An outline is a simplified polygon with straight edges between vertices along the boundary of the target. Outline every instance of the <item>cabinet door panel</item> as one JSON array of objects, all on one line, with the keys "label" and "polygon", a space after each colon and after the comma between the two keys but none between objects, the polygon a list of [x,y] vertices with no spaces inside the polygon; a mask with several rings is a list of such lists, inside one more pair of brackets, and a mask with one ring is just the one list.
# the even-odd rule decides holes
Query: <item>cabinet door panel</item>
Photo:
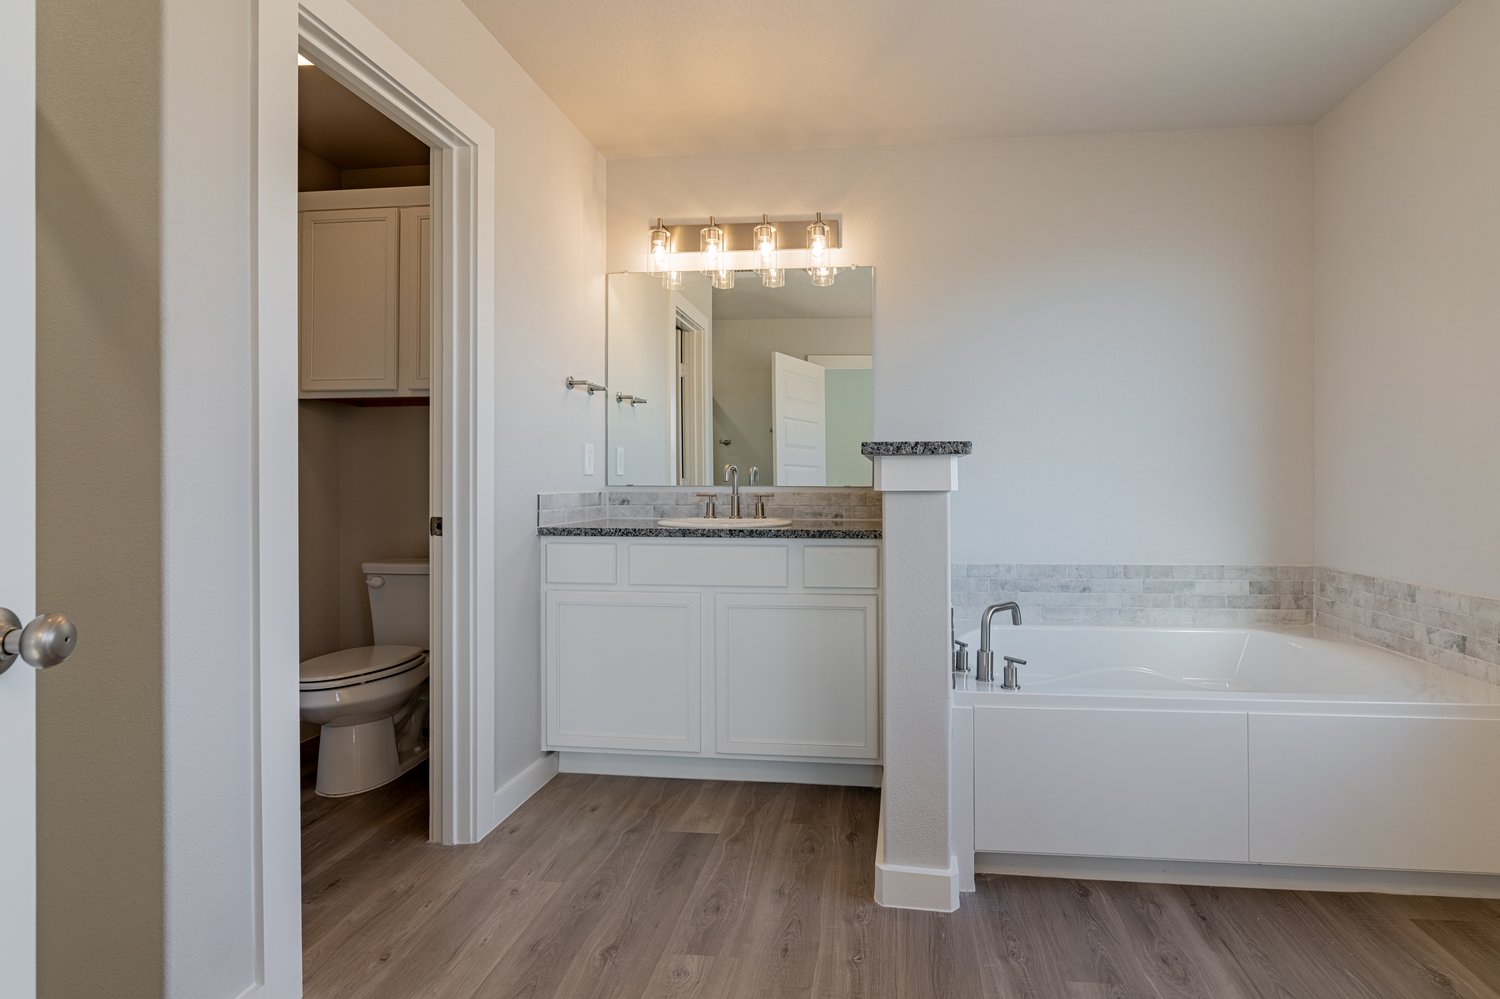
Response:
[{"label": "cabinet door panel", "polygon": [[1245,713],[985,706],[974,709],[975,848],[982,851],[1135,858],[1244,862],[1247,858],[1246,717]]},{"label": "cabinet door panel", "polygon": [[399,286],[398,211],[394,207],[302,212],[300,222],[300,321],[299,325],[300,387],[305,392],[352,391],[394,391],[398,388]]},{"label": "cabinet door panel", "polygon": [[404,388],[424,392],[430,390],[432,351],[432,212],[430,206],[400,209],[401,292],[401,383]]},{"label": "cabinet door panel", "polygon": [[878,759],[878,663],[876,598],[872,596],[818,596],[720,593],[715,599],[716,617],[717,748],[720,753]]},{"label": "cabinet door panel", "polygon": [[701,597],[697,593],[552,592],[546,595],[546,650],[547,745],[556,747],[694,752],[700,751]]}]

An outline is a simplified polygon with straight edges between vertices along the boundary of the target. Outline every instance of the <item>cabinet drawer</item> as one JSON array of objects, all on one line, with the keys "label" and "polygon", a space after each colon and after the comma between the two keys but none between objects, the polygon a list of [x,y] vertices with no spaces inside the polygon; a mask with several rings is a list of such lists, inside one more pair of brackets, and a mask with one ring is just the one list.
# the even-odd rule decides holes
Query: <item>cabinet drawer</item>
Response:
[{"label": "cabinet drawer", "polygon": [[546,579],[549,584],[563,584],[614,585],[617,581],[617,547],[613,544],[553,544],[546,545]]},{"label": "cabinet drawer", "polygon": [[804,551],[804,586],[810,588],[876,589],[879,583],[879,549],[875,546],[808,546]]},{"label": "cabinet drawer", "polygon": [[789,549],[784,546],[675,545],[632,545],[629,550],[629,583],[636,585],[766,587],[784,587],[788,585]]}]

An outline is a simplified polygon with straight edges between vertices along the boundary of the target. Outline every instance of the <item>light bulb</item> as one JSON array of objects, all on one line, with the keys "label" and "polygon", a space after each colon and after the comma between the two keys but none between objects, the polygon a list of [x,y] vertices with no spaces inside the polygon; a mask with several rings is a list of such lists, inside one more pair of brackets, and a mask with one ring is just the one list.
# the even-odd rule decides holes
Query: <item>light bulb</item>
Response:
[{"label": "light bulb", "polygon": [[672,249],[672,236],[670,230],[666,229],[659,217],[656,226],[650,230],[649,235],[647,272],[651,274],[661,273],[670,269]]},{"label": "light bulb", "polygon": [[711,277],[722,269],[721,259],[727,248],[725,231],[716,224],[714,217],[710,216],[708,226],[700,231],[700,248],[704,256],[704,266],[703,273]]},{"label": "light bulb", "polygon": [[770,224],[767,216],[763,214],[761,224],[755,227],[753,234],[754,241],[759,258],[757,268],[763,275],[769,272],[777,270],[777,233],[775,227]]},{"label": "light bulb", "polygon": [[820,211],[814,223],[808,226],[808,240],[809,262],[808,272],[812,274],[817,269],[827,266],[829,259],[830,230],[828,225],[823,222]]}]

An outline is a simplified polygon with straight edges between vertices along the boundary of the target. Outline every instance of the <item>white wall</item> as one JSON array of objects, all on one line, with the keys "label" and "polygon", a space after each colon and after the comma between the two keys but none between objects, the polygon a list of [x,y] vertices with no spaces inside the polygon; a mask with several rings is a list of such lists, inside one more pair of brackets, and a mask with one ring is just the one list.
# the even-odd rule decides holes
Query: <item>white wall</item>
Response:
[{"label": "white wall", "polygon": [[848,262],[876,265],[875,367],[876,437],[974,440],[953,504],[955,560],[984,562],[1306,562],[1312,558],[1311,349],[1311,131],[1303,127],[1030,138],[923,146],[611,161],[609,165],[609,268],[643,268],[644,230],[655,217],[799,215],[816,210],[844,213]]},{"label": "white wall", "polygon": [[602,380],[605,364],[604,161],[459,0],[412,4],[403,0],[355,0],[356,7],[493,127],[498,140],[495,195],[496,355],[492,382],[481,389],[494,392],[496,420],[496,585],[495,780],[502,785],[540,757],[538,553],[536,493],[602,487],[604,475],[583,476],[582,447],[588,441],[604,456],[604,396],[565,389],[567,375]]},{"label": "white wall", "polygon": [[1317,560],[1331,567],[1493,597],[1500,596],[1500,461],[1496,461],[1500,418],[1500,81],[1500,5],[1490,0],[1465,0],[1317,125],[1316,133],[1317,339]]},{"label": "white wall", "polygon": [[[868,318],[718,320],[714,328],[714,430],[716,466],[734,462],[745,473],[752,465],[761,468],[763,484],[775,484],[772,424],[772,351],[804,359],[810,354],[871,354],[872,320]],[[870,485],[871,465],[858,451],[858,442],[847,453],[828,456],[831,485]],[[851,465],[864,475],[862,481],[840,481],[833,477],[838,470],[848,471]],[[836,390],[828,396],[830,414],[841,395]],[[724,438],[734,442],[727,449],[716,443]]]}]

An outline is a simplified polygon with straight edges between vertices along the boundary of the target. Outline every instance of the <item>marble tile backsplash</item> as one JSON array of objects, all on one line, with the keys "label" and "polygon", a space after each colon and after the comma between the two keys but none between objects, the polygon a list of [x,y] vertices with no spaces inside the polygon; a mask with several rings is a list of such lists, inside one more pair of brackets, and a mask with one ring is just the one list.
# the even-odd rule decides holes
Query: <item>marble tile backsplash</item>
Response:
[{"label": "marble tile backsplash", "polygon": [[1490,683],[1500,683],[1500,601],[1399,581],[1323,568],[1319,570],[1315,620],[1319,628],[1344,635]]},{"label": "marble tile backsplash", "polygon": [[976,627],[986,605],[1013,599],[1022,606],[1025,623],[1181,627],[1292,627],[1312,624],[1317,576],[1317,567],[1260,565],[1034,564],[957,564],[952,567],[952,597],[960,633]]},{"label": "marble tile backsplash", "polygon": [[[560,526],[595,520],[655,520],[664,518],[702,516],[706,502],[695,494],[712,491],[718,495],[719,516],[727,516],[729,490],[725,488],[694,487],[664,488],[627,487],[602,491],[575,493],[546,493],[538,495],[538,527]],[[753,514],[756,493],[771,494],[766,506],[769,515],[801,521],[817,521],[835,523],[882,521],[881,495],[870,488],[835,488],[809,489],[746,486],[740,489],[745,515]]]}]

